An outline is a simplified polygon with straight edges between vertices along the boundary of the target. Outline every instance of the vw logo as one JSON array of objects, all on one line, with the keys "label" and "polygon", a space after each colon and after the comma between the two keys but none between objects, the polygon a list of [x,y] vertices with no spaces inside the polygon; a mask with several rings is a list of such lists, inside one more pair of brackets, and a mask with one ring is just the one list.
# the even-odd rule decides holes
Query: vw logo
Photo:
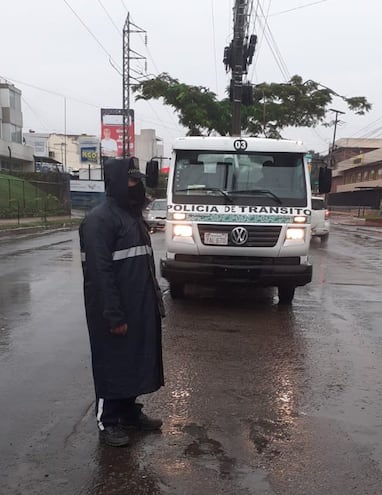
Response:
[{"label": "vw logo", "polygon": [[235,227],[231,232],[231,238],[233,243],[239,246],[244,245],[248,240],[248,232],[246,228],[242,227]]}]

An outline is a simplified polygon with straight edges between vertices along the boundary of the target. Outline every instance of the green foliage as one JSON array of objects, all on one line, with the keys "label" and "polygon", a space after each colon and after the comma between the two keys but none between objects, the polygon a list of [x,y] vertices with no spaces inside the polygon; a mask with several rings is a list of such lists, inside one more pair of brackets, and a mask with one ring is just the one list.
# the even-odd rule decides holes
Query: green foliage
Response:
[{"label": "green foliage", "polygon": [[[254,104],[247,107],[242,105],[242,129],[246,134],[254,136],[263,135],[277,138],[281,137],[281,131],[287,127],[314,127],[320,124],[329,125],[326,119],[327,113],[334,98],[339,98],[346,104],[349,110],[359,115],[363,115],[371,109],[371,104],[367,102],[366,97],[346,97],[317,82],[310,80],[304,82],[300,76],[295,75],[286,83],[261,83],[253,87]],[[187,135],[209,135],[213,132],[223,135],[230,135],[232,123],[232,105],[228,98],[218,101],[215,93],[202,86],[187,85],[171,77],[166,72],[154,78],[144,81],[133,87],[137,100],[162,99],[165,104],[174,108],[178,116],[180,124],[188,128]]]}]

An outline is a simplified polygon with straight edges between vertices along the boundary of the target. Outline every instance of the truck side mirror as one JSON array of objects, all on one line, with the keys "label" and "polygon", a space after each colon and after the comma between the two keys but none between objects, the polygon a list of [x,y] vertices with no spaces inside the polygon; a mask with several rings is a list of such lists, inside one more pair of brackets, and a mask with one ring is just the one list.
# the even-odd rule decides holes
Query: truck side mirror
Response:
[{"label": "truck side mirror", "polygon": [[146,167],[146,186],[150,188],[155,188],[158,186],[159,176],[159,165],[158,161],[154,160],[151,160],[147,162]]},{"label": "truck side mirror", "polygon": [[321,194],[325,194],[330,192],[331,191],[332,181],[332,169],[331,169],[327,167],[321,167],[319,170],[319,193]]}]

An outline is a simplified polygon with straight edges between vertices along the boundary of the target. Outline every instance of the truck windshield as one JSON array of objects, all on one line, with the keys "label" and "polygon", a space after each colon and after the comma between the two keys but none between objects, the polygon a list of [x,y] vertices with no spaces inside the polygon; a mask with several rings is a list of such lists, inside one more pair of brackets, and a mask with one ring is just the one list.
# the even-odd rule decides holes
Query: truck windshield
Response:
[{"label": "truck windshield", "polygon": [[270,205],[275,204],[275,200],[280,204],[295,206],[306,206],[306,182],[303,155],[299,153],[273,153],[247,152],[231,154],[223,152],[218,152],[178,150],[176,157],[173,186],[174,200],[185,203],[196,203],[217,204],[224,203],[225,198],[220,191],[224,191],[236,204],[251,204]]}]

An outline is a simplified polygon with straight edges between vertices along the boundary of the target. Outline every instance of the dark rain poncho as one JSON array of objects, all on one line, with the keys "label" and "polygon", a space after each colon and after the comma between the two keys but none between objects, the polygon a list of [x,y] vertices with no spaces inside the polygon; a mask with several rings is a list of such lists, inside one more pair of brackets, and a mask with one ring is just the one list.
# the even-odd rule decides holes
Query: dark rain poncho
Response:
[{"label": "dark rain poncho", "polygon": [[[156,391],[164,384],[163,375],[161,341],[161,324],[162,302],[154,272],[154,265],[150,237],[141,214],[132,216],[126,207],[126,200],[128,192],[126,162],[114,160],[107,172],[107,199],[87,215],[80,227],[80,240],[84,281],[84,293],[87,322],[89,331],[96,396],[106,399],[120,399],[138,396]],[[127,322],[128,330],[125,336],[111,334],[110,329]]]}]

